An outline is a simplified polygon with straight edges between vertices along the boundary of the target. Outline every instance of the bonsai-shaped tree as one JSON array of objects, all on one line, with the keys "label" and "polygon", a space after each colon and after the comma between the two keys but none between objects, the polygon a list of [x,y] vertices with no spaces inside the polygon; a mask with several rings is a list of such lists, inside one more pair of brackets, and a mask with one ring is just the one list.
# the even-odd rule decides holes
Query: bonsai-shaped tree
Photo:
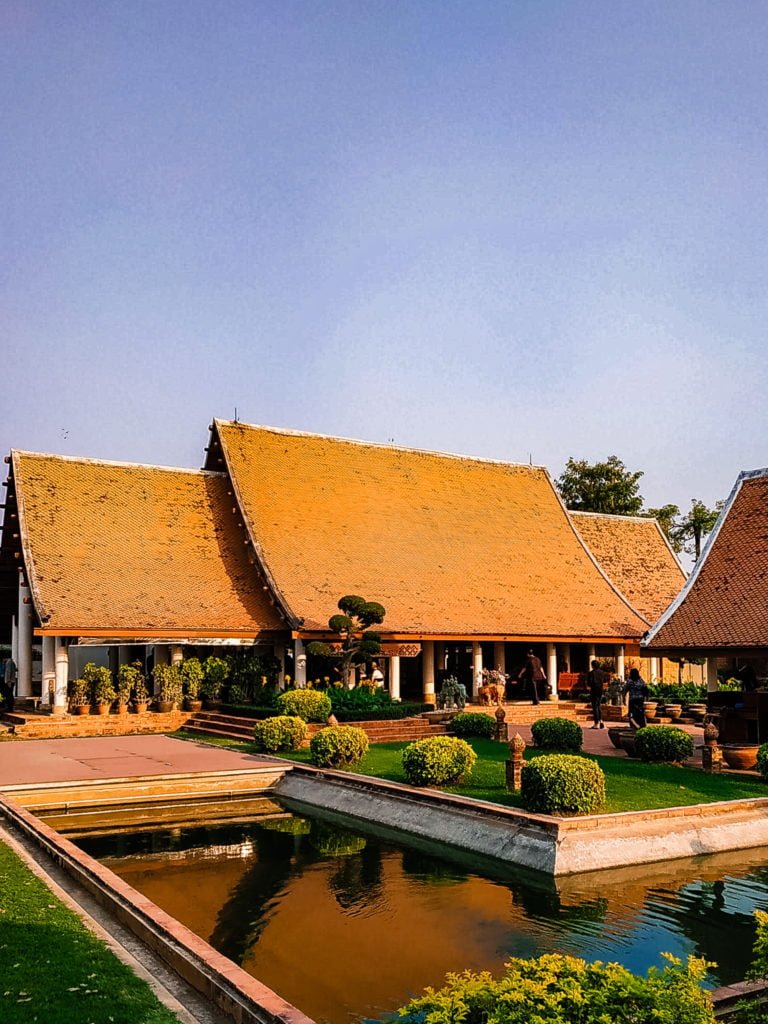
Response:
[{"label": "bonsai-shaped tree", "polygon": [[137,674],[137,670],[134,665],[124,664],[118,665],[116,693],[117,691],[117,704],[121,707],[126,707],[130,701],[135,679]]},{"label": "bonsai-shaped tree", "polygon": [[201,689],[203,695],[206,699],[214,701],[219,699],[225,681],[229,674],[229,663],[224,659],[211,655],[204,661],[204,676]]},{"label": "bonsai-shaped tree", "polygon": [[183,661],[180,667],[183,684],[184,692],[187,698],[192,701],[197,701],[199,696],[200,688],[204,675],[204,669],[202,664],[199,659],[194,656]]},{"label": "bonsai-shaped tree", "polygon": [[153,672],[155,687],[155,695],[158,701],[164,703],[179,705],[182,697],[182,678],[179,664],[159,664],[154,667]]},{"label": "bonsai-shaped tree", "polygon": [[106,666],[97,666],[93,663],[87,663],[83,669],[83,678],[89,686],[91,693],[92,703],[97,706],[109,705],[115,700],[116,694],[112,680],[112,674]]},{"label": "bonsai-shaped tree", "polygon": [[340,643],[336,644],[314,641],[306,646],[309,654],[329,657],[337,661],[343,685],[348,689],[350,673],[353,666],[364,664],[379,654],[381,650],[380,636],[368,627],[383,622],[386,613],[384,608],[379,602],[367,601],[358,595],[349,595],[341,598],[337,604],[342,614],[334,614],[329,620],[329,629],[340,637]]}]

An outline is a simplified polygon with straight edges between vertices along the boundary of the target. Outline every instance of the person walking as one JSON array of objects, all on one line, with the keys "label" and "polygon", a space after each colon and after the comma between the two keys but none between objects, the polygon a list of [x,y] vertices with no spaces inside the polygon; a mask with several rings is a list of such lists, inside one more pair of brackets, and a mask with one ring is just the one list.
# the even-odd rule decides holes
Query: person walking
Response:
[{"label": "person walking", "polygon": [[540,705],[539,684],[547,679],[541,660],[537,657],[532,649],[529,649],[525,664],[518,675],[518,680],[524,680],[530,689],[533,705]]},{"label": "person walking", "polygon": [[15,662],[9,657],[3,664],[2,682],[3,710],[13,712],[15,704],[15,693],[17,678],[17,670]]},{"label": "person walking", "polygon": [[607,674],[601,669],[598,660],[592,660],[590,670],[587,674],[587,683],[589,691],[592,710],[593,724],[592,729],[604,728],[601,709],[602,699],[607,678]]},{"label": "person walking", "polygon": [[646,722],[644,704],[648,698],[649,694],[647,685],[636,668],[632,668],[629,672],[629,676],[622,689],[622,694],[628,694],[628,717],[630,726],[637,728],[645,728]]}]

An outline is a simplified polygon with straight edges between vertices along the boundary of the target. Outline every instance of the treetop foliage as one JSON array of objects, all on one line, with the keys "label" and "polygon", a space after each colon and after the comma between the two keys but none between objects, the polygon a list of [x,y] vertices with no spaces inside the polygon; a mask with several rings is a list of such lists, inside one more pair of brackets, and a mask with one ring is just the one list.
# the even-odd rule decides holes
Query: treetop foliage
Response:
[{"label": "treetop foliage", "polygon": [[585,460],[568,459],[565,468],[556,485],[567,508],[572,510],[622,515],[639,515],[643,507],[643,498],[639,491],[639,480],[644,475],[642,471],[631,473],[617,456],[611,454],[605,462],[598,462],[592,465]]}]

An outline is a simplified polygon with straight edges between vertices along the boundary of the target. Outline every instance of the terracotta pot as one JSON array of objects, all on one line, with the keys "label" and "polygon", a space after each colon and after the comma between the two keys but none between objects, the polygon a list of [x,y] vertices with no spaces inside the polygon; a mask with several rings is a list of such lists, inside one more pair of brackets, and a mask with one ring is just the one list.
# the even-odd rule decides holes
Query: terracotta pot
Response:
[{"label": "terracotta pot", "polygon": [[79,715],[89,715],[91,708],[89,704],[79,705],[74,706],[72,710],[74,714]]},{"label": "terracotta pot", "polygon": [[655,717],[658,702],[652,701],[645,701],[644,704],[644,710],[647,717]]},{"label": "terracotta pot", "polygon": [[620,743],[620,747],[626,752],[629,757],[636,757],[635,748],[635,731],[631,729],[628,729],[619,736]]},{"label": "terracotta pot", "polygon": [[665,714],[669,717],[674,720],[680,717],[682,713],[682,704],[665,704]]},{"label": "terracotta pot", "polygon": [[148,702],[142,702],[134,701],[134,709],[135,713],[139,714],[143,714],[147,712],[148,706]]},{"label": "terracotta pot", "polygon": [[190,712],[196,713],[202,710],[202,700],[192,700],[188,698],[185,698],[185,709]]},{"label": "terracotta pot", "polygon": [[626,732],[631,731],[627,726],[613,726],[608,728],[608,736],[613,746],[617,749],[622,749],[621,742],[621,735]]},{"label": "terracotta pot", "polygon": [[100,704],[95,706],[95,711],[97,715],[101,716],[105,716],[109,714],[111,708],[111,704]]},{"label": "terracotta pot", "polygon": [[727,744],[721,745],[723,758],[728,766],[734,769],[741,770],[750,770],[756,767],[759,744],[752,744],[744,743],[742,744]]},{"label": "terracotta pot", "polygon": [[117,704],[116,707],[116,711],[118,715],[124,715],[128,713],[128,708],[127,704]]},{"label": "terracotta pot", "polygon": [[175,706],[174,702],[163,701],[157,700],[157,709],[159,713],[169,713],[174,710]]}]

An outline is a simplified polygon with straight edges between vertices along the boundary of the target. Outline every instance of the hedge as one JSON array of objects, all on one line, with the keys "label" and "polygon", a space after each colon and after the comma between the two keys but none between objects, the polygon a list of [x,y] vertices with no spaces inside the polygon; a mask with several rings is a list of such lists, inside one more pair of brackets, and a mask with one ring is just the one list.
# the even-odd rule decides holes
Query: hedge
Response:
[{"label": "hedge", "polygon": [[635,734],[635,754],[646,762],[660,762],[670,763],[681,762],[694,754],[694,744],[691,736],[682,729],[671,726],[647,726],[638,730]]},{"label": "hedge", "polygon": [[523,765],[521,777],[521,798],[523,806],[531,812],[554,814],[587,814],[596,812],[605,803],[605,775],[596,762],[584,757],[568,754],[548,754],[533,758]]},{"label": "hedge", "polygon": [[276,698],[276,704],[278,711],[282,714],[298,716],[307,722],[324,722],[331,713],[331,700],[324,692],[307,689],[298,689],[282,692]]},{"label": "hedge", "polygon": [[534,722],[531,729],[533,743],[538,749],[578,753],[581,749],[583,740],[583,733],[581,727],[574,721],[563,718],[546,718]]},{"label": "hedge", "polygon": [[346,725],[328,727],[319,731],[310,742],[310,755],[313,763],[322,767],[343,768],[356,764],[364,757],[368,749],[368,737],[364,730]]},{"label": "hedge", "polygon": [[470,772],[478,757],[470,746],[462,739],[445,736],[440,736],[419,740],[409,745],[402,753],[402,764],[407,781],[413,785],[422,786],[438,786],[454,783]]},{"label": "hedge", "polygon": [[281,715],[265,719],[256,723],[253,730],[254,736],[254,742],[257,750],[268,753],[272,753],[297,749],[305,739],[307,730],[305,722],[297,716],[285,716]]}]

